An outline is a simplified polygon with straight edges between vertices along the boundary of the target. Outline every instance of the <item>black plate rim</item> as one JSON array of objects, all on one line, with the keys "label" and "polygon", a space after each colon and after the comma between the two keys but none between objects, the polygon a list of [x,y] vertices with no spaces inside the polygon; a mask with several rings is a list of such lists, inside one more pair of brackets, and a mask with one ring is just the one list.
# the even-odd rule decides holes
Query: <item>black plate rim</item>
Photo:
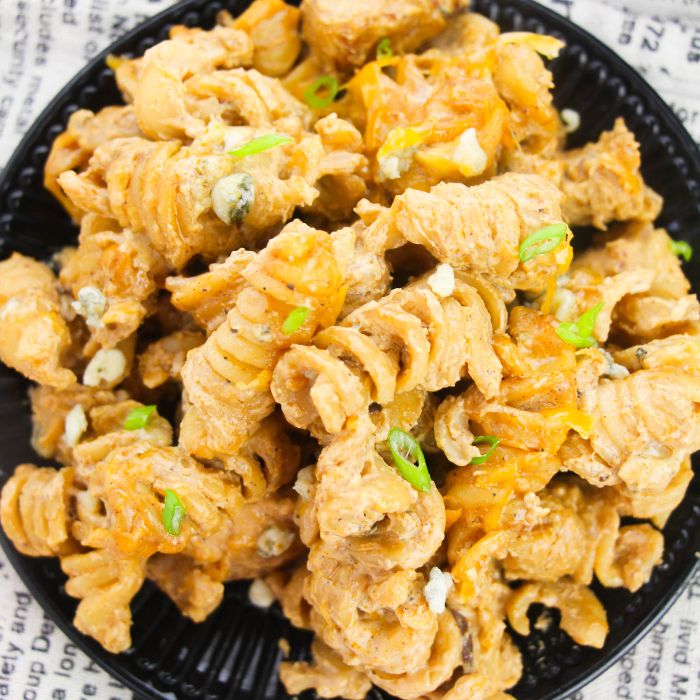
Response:
[{"label": "black plate rim", "polygon": [[[646,79],[613,50],[584,28],[549,8],[532,0],[517,0],[526,16],[528,11],[545,16],[547,22],[577,37],[578,42],[594,49],[615,75],[621,77],[646,98],[671,129],[680,142],[682,155],[687,158],[700,177],[700,150],[683,124],[665,101]],[[66,83],[42,111],[24,135],[0,174],[0,197],[10,185],[11,175],[25,156],[33,140],[56,116],[57,109],[65,99],[65,95],[81,85],[96,65],[102,64],[110,53],[120,53],[121,47],[136,39],[141,34],[154,34],[165,26],[178,23],[190,11],[204,8],[208,0],[182,0],[151,17],[120,37],[88,62],[70,81]],[[78,631],[65,617],[40,585],[27,574],[23,565],[24,556],[17,551],[0,527],[0,545],[23,583],[42,608],[69,639],[104,670],[138,695],[156,700],[176,698],[175,692],[160,691],[142,679],[122,669],[115,661],[116,656],[108,653],[95,642]],[[564,684],[556,691],[542,696],[540,700],[564,700],[569,695],[582,689],[611,667],[633,647],[640,643],[679,598],[687,583],[696,573],[700,573],[700,559],[690,560],[679,576],[672,581],[665,594],[613,652],[605,655],[589,667],[587,675]]]}]

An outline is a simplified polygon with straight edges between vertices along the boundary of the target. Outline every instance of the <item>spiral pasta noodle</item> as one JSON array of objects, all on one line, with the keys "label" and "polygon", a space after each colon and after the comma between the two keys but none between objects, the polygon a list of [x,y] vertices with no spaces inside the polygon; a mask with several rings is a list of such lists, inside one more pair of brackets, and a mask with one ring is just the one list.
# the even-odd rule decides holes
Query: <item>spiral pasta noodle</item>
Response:
[{"label": "spiral pasta noodle", "polygon": [[221,460],[223,468],[240,476],[243,495],[250,500],[255,500],[275,492],[293,480],[299,470],[301,450],[291,437],[289,428],[279,413],[274,413],[263,420],[258,428],[246,442],[236,455]]},{"label": "spiral pasta noodle", "polygon": [[[141,442],[111,450],[106,457],[94,465],[87,478],[90,493],[103,502],[106,513],[106,532],[92,532],[91,542],[95,543],[113,540],[121,551],[131,556],[146,557],[156,552],[175,553],[182,551],[192,537],[209,535],[221,527],[225,515],[237,512],[241,499],[239,490],[219,472],[208,471],[178,448],[160,447]],[[167,488],[176,492],[184,505],[187,515],[178,534],[172,534],[163,529],[161,500]]]},{"label": "spiral pasta noodle", "polygon": [[[508,32],[494,38],[493,42],[485,42],[493,61],[493,80],[498,93],[508,106],[508,129],[513,140],[517,145],[507,150],[519,154],[552,154],[561,148],[564,136],[561,119],[553,101],[551,90],[553,79],[540,54],[550,59],[557,56],[563,45],[551,37],[544,37],[520,32]],[[483,22],[479,29],[483,31]]]},{"label": "spiral pasta noodle", "polygon": [[151,139],[175,139],[194,138],[204,130],[206,124],[199,115],[191,113],[193,105],[188,97],[185,80],[195,75],[205,75],[219,68],[229,69],[238,66],[251,64],[253,55],[253,44],[245,33],[231,27],[216,27],[210,31],[181,26],[172,28],[170,39],[160,43],[148,50],[143,57],[133,60],[111,59],[118,85],[129,102],[133,102],[134,110],[140,129]]},{"label": "spiral pasta noodle", "polygon": [[80,599],[74,619],[75,628],[95,639],[111,653],[126,651],[131,645],[130,627],[132,619],[130,603],[143,584],[146,560],[125,555],[112,548],[102,548],[61,558],[61,567],[68,577],[65,588],[68,595]]},{"label": "spiral pasta noodle", "polygon": [[76,475],[81,480],[87,480],[93,472],[95,464],[108,457],[115,448],[130,447],[171,447],[173,434],[173,428],[166,419],[156,414],[152,414],[144,428],[131,430],[124,427],[125,420],[134,409],[143,409],[143,404],[130,399],[125,399],[121,391],[116,393],[115,401],[93,406],[87,411],[88,425],[84,434],[72,450],[72,462],[76,469]]},{"label": "spiral pasta noodle", "polygon": [[575,642],[596,648],[602,648],[608,630],[607,617],[604,609],[591,590],[583,585],[564,580],[550,583],[529,583],[520,587],[511,598],[508,608],[508,618],[511,625],[518,633],[525,635],[529,633],[530,626],[527,614],[530,605],[539,602],[551,607],[557,607],[561,612],[561,628],[569,634]]},{"label": "spiral pasta noodle", "polygon": [[328,0],[312,0],[305,3],[302,9],[302,18],[305,39],[309,45],[316,60],[327,69],[341,71],[363,65],[379,40],[390,35],[397,49],[408,52],[439,33],[446,25],[446,16],[456,12],[466,4],[460,0],[447,0],[437,5],[420,1],[400,0],[395,7],[387,8],[368,4],[362,8],[363,23],[349,23]]},{"label": "spiral pasta noodle", "polygon": [[[425,493],[412,489],[375,449],[375,429],[367,416],[350,419],[344,430],[332,438],[319,457],[313,481],[302,497],[306,514],[300,517],[316,519],[316,532],[308,528],[305,541],[310,547],[307,571],[296,572],[281,597],[301,625],[310,625],[322,642],[313,663],[282,664],[282,674],[294,687],[303,688],[325,682],[316,675],[333,660],[326,683],[343,688],[352,681],[351,689],[366,683],[353,669],[360,668],[374,684],[400,697],[421,697],[465,678],[487,698],[499,688],[498,681],[481,679],[489,665],[508,664],[514,675],[518,668],[518,655],[503,637],[502,628],[484,619],[467,622],[458,605],[441,612],[432,610],[422,593],[427,581],[419,569],[436,554],[445,526],[445,512],[434,485]],[[494,583],[485,589],[481,602],[465,614],[477,615],[504,605],[488,597],[500,588]],[[474,673],[471,653],[464,655],[472,641],[478,646],[479,673]],[[296,616],[299,586],[311,612]],[[476,637],[483,624],[485,637]]]},{"label": "spiral pasta noodle", "polygon": [[255,257],[255,253],[241,248],[232,252],[223,262],[210,264],[208,271],[192,277],[176,276],[167,278],[166,287],[171,293],[171,303],[179,310],[190,313],[198,324],[210,333],[217,329],[225,319],[228,311],[235,303],[236,298],[247,283],[242,273],[248,265]]},{"label": "spiral pasta noodle", "polygon": [[71,550],[69,524],[69,492],[73,476],[73,470],[69,468],[58,470],[50,468],[40,468],[26,463],[17,467],[13,475],[3,487],[0,505],[0,517],[4,531],[19,551],[30,556],[55,556]]},{"label": "spiral pasta noodle", "polygon": [[[351,230],[355,240],[353,253],[348,268],[348,290],[343,310],[340,316],[344,317],[367,302],[380,299],[390,291],[391,271],[385,256],[374,251],[367,222],[361,219],[352,226]],[[378,213],[376,205],[372,205],[366,200],[362,200],[355,211],[367,217]],[[371,213],[366,210],[371,206]]]},{"label": "spiral pasta noodle", "polygon": [[[576,383],[576,361],[573,347],[567,344],[556,335],[554,326],[548,317],[525,307],[515,307],[511,313],[508,331],[513,340],[501,342],[500,348],[505,360],[505,372],[517,371],[516,376],[508,376],[501,383],[499,394],[492,396],[485,395],[477,386],[471,387],[462,395],[448,398],[443,402],[436,417],[435,431],[438,443],[455,464],[466,465],[476,454],[469,422],[478,427],[482,434],[499,436],[502,443],[525,450],[543,450],[551,454],[557,453],[572,427],[587,436],[592,418],[577,406]],[[517,367],[507,364],[517,362]]]},{"label": "spiral pasta noodle", "polygon": [[[331,176],[336,166],[344,174],[362,166],[362,160],[334,166],[332,159],[324,161],[324,147],[320,137],[303,131],[289,142],[244,158],[235,158],[227,150],[267,134],[270,130],[245,127],[226,127],[214,121],[203,136],[188,147],[174,141],[153,142],[142,138],[115,139],[98,147],[90,162],[90,168],[79,175],[70,170],[59,176],[59,183],[72,202],[81,209],[116,219],[122,227],[145,233],[155,249],[178,271],[196,254],[212,260],[270,227],[288,220],[297,206],[312,204],[320,194],[314,185],[320,179]],[[234,207],[227,198],[234,198],[239,203]]]},{"label": "spiral pasta noodle", "polygon": [[[437,548],[444,532],[444,512],[436,488],[427,493],[418,493],[376,452],[374,427],[367,416],[351,419],[345,430],[336,436],[322,452],[315,470],[316,484],[314,503],[320,538],[330,547],[335,547],[334,558],[356,563],[375,569],[417,569],[428,560]],[[382,487],[380,496],[373,495],[366,487],[371,484]],[[420,537],[416,529],[416,521],[420,522],[422,528]],[[375,538],[377,529],[384,534],[384,538]],[[408,510],[411,514],[410,518],[405,515]]]},{"label": "spiral pasta noodle", "polygon": [[98,147],[91,161],[90,169],[79,175],[70,170],[59,176],[59,183],[72,202],[81,209],[116,219],[122,227],[146,233],[157,251],[172,265],[180,269],[195,253],[213,257],[236,245],[236,229],[228,228],[212,214],[209,193],[217,180],[231,173],[234,161],[223,153],[209,158],[208,178],[197,174],[197,166],[202,163],[202,157],[176,142],[153,142],[137,137],[116,139]]},{"label": "spiral pasta noodle", "polygon": [[690,293],[690,285],[683,272],[677,255],[673,253],[671,239],[666,231],[655,228],[650,222],[632,222],[616,227],[604,244],[593,247],[576,256],[568,279],[564,279],[553,297],[553,309],[560,320],[569,321],[599,301],[604,301],[604,307],[597,319],[595,335],[601,341],[606,339],[610,331],[632,341],[628,345],[662,339],[667,336],[687,333],[700,318],[700,306],[696,296]]},{"label": "spiral pasta noodle", "polygon": [[79,110],[70,116],[66,130],[54,140],[44,168],[44,185],[58,200],[73,218],[76,222],[82,218],[82,212],[65,196],[56,179],[64,172],[70,170],[79,172],[88,167],[89,159],[99,145],[115,138],[139,136],[140,132],[133,107],[129,106],[106,107],[95,114],[89,110]]},{"label": "spiral pasta noodle", "polygon": [[301,50],[301,42],[298,32],[300,13],[299,9],[289,5],[282,0],[262,0],[253,4],[241,14],[234,18],[224,11],[219,15],[219,21],[225,26],[230,26],[248,33],[254,45],[253,67],[269,76],[282,76],[292,68]]},{"label": "spiral pasta noodle", "polygon": [[352,123],[332,113],[314,123],[314,130],[318,135],[324,150],[324,154],[318,165],[319,177],[315,184],[319,192],[318,198],[305,209],[310,213],[323,216],[330,221],[343,221],[350,217],[356,204],[367,192],[366,178],[368,161],[364,153],[364,145],[361,133]]},{"label": "spiral pasta noodle", "polygon": [[199,331],[175,331],[174,332],[150,344],[143,352],[139,358],[139,373],[144,386],[152,389],[162,385],[170,379],[179,380],[181,371],[185,361],[188,351],[201,345],[206,337]]},{"label": "spiral pasta noodle", "polygon": [[319,333],[311,346],[295,346],[282,357],[275,369],[271,390],[289,422],[300,428],[311,428],[317,433],[338,433],[349,416],[362,414],[372,401],[382,404],[392,401],[396,395],[416,389],[433,391],[453,385],[467,373],[489,396],[497,391],[501,372],[500,363],[491,346],[494,324],[499,328],[505,314],[503,303],[485,281],[468,276],[458,277],[451,297],[442,297],[433,292],[425,280],[394,291],[377,302],[370,302],[355,310],[339,324]]},{"label": "spiral pasta noodle", "polygon": [[[444,526],[444,510],[434,486],[429,493],[416,493],[375,451],[374,427],[367,417],[352,420],[343,432],[335,436],[320,456],[316,470],[316,486],[310,493],[318,522],[318,534],[311,544],[308,566],[309,573],[304,583],[304,596],[311,605],[310,624],[325,643],[340,654],[344,662],[388,673],[402,674],[428,661],[438,627],[437,619],[418,592],[424,584],[423,576],[415,570],[430,558],[439,544]],[[386,537],[373,537],[378,526]],[[373,484],[382,487],[376,491],[367,487]],[[371,493],[381,496],[377,501],[371,498]],[[406,644],[395,644],[400,637]]]},{"label": "spiral pasta noodle", "polygon": [[303,551],[294,520],[295,500],[290,492],[283,490],[241,504],[224,519],[222,525],[208,535],[192,537],[182,553],[192,558],[205,575],[214,581],[223,582],[264,576],[289,564],[299,558]]},{"label": "spiral pasta noodle", "polygon": [[350,700],[364,700],[371,687],[371,683],[365,674],[343,663],[339,655],[315,636],[312,643],[311,650],[313,657],[313,663],[303,662],[296,662],[292,663],[284,662],[280,665],[280,677],[287,691],[293,694],[297,694],[309,689],[314,689],[322,697],[330,697],[341,696]]},{"label": "spiral pasta noodle", "polygon": [[200,622],[207,618],[222,602],[224,593],[224,587],[222,583],[213,579],[208,575],[190,558],[180,555],[155,555],[148,560],[146,572],[148,579],[153,581],[176,605],[182,614],[196,622]]},{"label": "spiral pasta noodle", "polygon": [[653,221],[660,213],[662,202],[658,194],[645,184],[641,174],[641,158],[637,141],[622,119],[618,117],[611,131],[603,132],[597,142],[568,152],[562,158],[564,172],[561,188],[566,197],[563,209],[566,220],[573,225],[592,225],[603,229],[610,221]]},{"label": "spiral pasta noodle", "polygon": [[254,69],[246,70],[241,68],[207,74],[198,74],[188,80],[186,86],[191,104],[194,100],[195,110],[189,110],[201,114],[201,118],[216,118],[226,122],[248,125],[257,128],[275,129],[296,136],[311,123],[311,116],[307,107],[288,92],[279,80],[267,77]]},{"label": "spiral pasta noodle", "polygon": [[82,433],[77,439],[65,434],[65,422],[69,412],[79,406],[83,413],[89,413],[92,408],[102,405],[115,403],[127,399],[127,394],[122,391],[115,392],[89,388],[76,384],[65,390],[59,390],[49,386],[39,386],[31,389],[29,395],[31,403],[33,424],[32,437],[32,447],[44,458],[55,458],[66,466],[73,462],[73,449],[83,437]]},{"label": "spiral pasta noodle", "polygon": [[60,301],[55,277],[47,265],[13,252],[12,257],[0,262],[0,360],[37,383],[65,389],[76,382],[76,375],[64,365],[72,343],[71,334],[67,323],[61,314]]},{"label": "spiral pasta noodle", "polygon": [[410,189],[396,197],[391,207],[380,215],[372,225],[370,237],[378,251],[396,247],[407,241],[425,247],[438,261],[479,274],[488,274],[511,285],[516,289],[542,291],[543,279],[565,272],[571,259],[571,249],[567,242],[555,250],[524,263],[520,263],[518,255],[520,245],[527,236],[547,225],[562,222],[560,191],[540,176],[509,173],[471,187],[456,183],[437,184],[428,192]]},{"label": "spiral pasta noodle", "polygon": [[[583,393],[580,401],[581,409],[593,417],[593,428],[590,435],[590,446],[594,454],[617,476],[631,488],[663,490],[678,472],[685,457],[700,446],[700,413],[697,408],[700,401],[700,377],[672,368],[638,370],[627,377],[605,382]],[[652,415],[649,411],[650,406],[655,407]]]},{"label": "spiral pasta noodle", "polygon": [[[568,578],[585,585],[591,584],[594,572],[600,582],[607,587],[625,587],[634,592],[649,580],[654,566],[660,563],[663,546],[663,535],[647,523],[621,526],[620,512],[625,510],[614,490],[581,487],[571,481],[560,480],[554,482],[540,493],[541,504],[547,511],[536,525],[509,544],[508,553],[504,560],[504,568],[507,578],[546,582],[553,582]],[[541,556],[544,550],[549,554],[544,562]]]},{"label": "spiral pasta noodle", "polygon": [[[273,402],[269,389],[273,367],[281,354],[295,342],[308,342],[316,329],[333,324],[342,306],[345,290],[343,252],[336,246],[332,236],[294,221],[267,245],[242,273],[248,284],[239,294],[225,321],[213,332],[204,345],[190,352],[182,373],[189,404],[181,429],[180,443],[191,453],[208,459],[223,455],[234,455],[259,421],[272,412]],[[286,334],[282,327],[291,312],[301,307],[308,309],[302,325]]]},{"label": "spiral pasta noodle", "polygon": [[615,122],[613,129],[602,133],[597,141],[576,149],[563,152],[525,153],[515,151],[507,157],[510,171],[540,174],[548,179],[562,191],[565,197],[562,209],[565,220],[572,226],[585,226],[592,225],[604,231],[609,223],[617,221],[653,221],[659,214],[662,202],[660,197],[644,183],[640,170],[641,162],[638,144],[633,133],[629,130],[622,119],[618,118]]},{"label": "spiral pasta noodle", "polygon": [[62,286],[74,294],[73,309],[84,318],[90,332],[90,339],[83,352],[91,356],[99,347],[113,348],[133,335],[147,316],[152,312],[155,294],[163,281],[168,268],[166,262],[145,234],[126,229],[122,230],[113,220],[106,219],[93,212],[82,217],[78,248],[62,255],[59,279]]},{"label": "spiral pasta noodle", "polygon": [[682,500],[693,477],[692,467],[688,458],[683,461],[680,469],[664,490],[652,489],[633,490],[620,483],[614,487],[620,499],[618,509],[621,515],[626,515],[638,518],[649,518],[657,528],[662,529],[672,513]]}]

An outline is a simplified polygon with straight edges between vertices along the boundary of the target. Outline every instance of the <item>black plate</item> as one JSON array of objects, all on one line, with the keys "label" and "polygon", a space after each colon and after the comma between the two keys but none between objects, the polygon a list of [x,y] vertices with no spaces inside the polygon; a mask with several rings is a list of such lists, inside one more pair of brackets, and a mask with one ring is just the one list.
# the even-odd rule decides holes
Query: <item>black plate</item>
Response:
[{"label": "black plate", "polygon": [[[277,680],[276,668],[281,656],[277,643],[281,636],[291,641],[294,659],[308,656],[308,635],[293,629],[276,608],[264,613],[247,603],[245,584],[228,585],[224,605],[206,622],[198,626],[184,619],[167,599],[147,584],[134,602],[133,649],[114,657],[71,627],[75,602],[63,592],[63,576],[55,560],[27,558],[17,553],[2,532],[1,544],[33,595],[70,638],[104,668],[142,696],[149,698],[200,698],[204,700],[270,700],[287,697]],[[592,36],[556,14],[528,0],[474,0],[474,8],[498,22],[503,30],[525,30],[552,34],[565,40],[568,46],[553,65],[557,106],[579,110],[583,125],[571,140],[573,146],[595,138],[622,115],[641,143],[645,180],[666,198],[659,223],[677,237],[687,238],[700,251],[700,155],[687,133],[663,101],[638,74]],[[16,250],[42,259],[75,238],[76,231],[64,213],[42,186],[42,170],[52,140],[63,130],[70,114],[78,108],[96,109],[121,101],[111,73],[103,64],[106,53],[141,53],[165,37],[172,24],[211,27],[220,8],[240,12],[249,2],[208,2],[189,0],[161,13],[115,43],[93,61],[59,93],[24,138],[0,179],[0,258]],[[700,482],[698,460],[693,461],[696,474],[686,498],[663,531],[667,545],[663,564],[655,570],[650,582],[634,595],[624,590],[595,588],[608,612],[610,632],[603,652],[579,647],[555,627],[517,640],[523,652],[525,672],[514,693],[519,700],[552,700],[564,698],[602,672],[643,636],[670,606],[697,565],[695,554],[700,548]],[[30,422],[25,380],[3,366],[0,370],[0,435],[2,442],[0,476],[3,482],[18,462],[36,460],[29,446]],[[700,286],[700,255],[686,269],[697,293]],[[370,697],[383,697],[377,690]]]}]

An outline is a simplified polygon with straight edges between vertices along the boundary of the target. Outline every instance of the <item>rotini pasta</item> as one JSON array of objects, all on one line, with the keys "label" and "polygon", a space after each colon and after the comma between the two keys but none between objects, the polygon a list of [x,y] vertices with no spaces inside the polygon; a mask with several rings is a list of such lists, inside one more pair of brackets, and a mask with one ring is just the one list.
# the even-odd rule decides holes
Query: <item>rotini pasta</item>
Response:
[{"label": "rotini pasta", "polygon": [[[596,336],[605,341],[607,335],[598,335],[614,308],[613,330],[629,338],[629,345],[684,332],[700,319],[700,306],[695,295],[689,294],[690,286],[682,271],[678,258],[671,249],[671,239],[663,229],[655,229],[651,223],[633,222],[617,229],[604,245],[591,248],[578,256],[571,269],[571,279],[565,282],[563,295],[567,295],[567,290],[586,303],[594,303],[601,298],[606,299],[606,306],[597,321]],[[560,300],[574,314],[582,305],[567,304],[566,299]]]},{"label": "rotini pasta", "polygon": [[301,50],[302,45],[298,32],[300,13],[299,9],[291,6],[280,0],[263,0],[254,3],[238,17],[234,18],[224,11],[219,19],[223,24],[246,32],[250,37],[254,45],[253,67],[266,75],[278,77],[286,74],[293,66]]},{"label": "rotini pasta", "polygon": [[225,526],[204,537],[194,536],[183,551],[198,563],[206,575],[216,581],[227,581],[254,578],[263,576],[284,566],[298,558],[303,550],[293,518],[295,501],[289,493],[282,491],[242,505],[235,510],[235,520],[230,518],[225,521]]},{"label": "rotini pasta", "polygon": [[224,585],[219,581],[215,581],[203,571],[190,559],[181,555],[156,555],[148,560],[146,575],[151,580],[176,604],[181,613],[196,622],[200,622],[207,618],[222,602],[224,593]]},{"label": "rotini pasta", "polygon": [[128,229],[120,230],[114,221],[104,219],[97,214],[89,213],[82,218],[78,248],[62,256],[59,279],[62,286],[71,291],[75,300],[71,306],[84,320],[92,336],[83,353],[91,355],[100,347],[113,348],[133,335],[152,310],[155,295],[167,272],[166,262],[154,248],[146,235]]},{"label": "rotini pasta", "polygon": [[427,193],[410,189],[395,199],[390,209],[377,218],[368,235],[378,251],[394,248],[407,241],[424,246],[438,261],[479,274],[485,274],[512,285],[518,289],[542,291],[544,281],[553,274],[565,272],[571,259],[571,248],[565,242],[556,250],[523,263],[518,260],[519,246],[526,237],[543,226],[561,222],[560,191],[538,176],[507,174],[473,187],[452,183],[438,184]]},{"label": "rotini pasta", "polygon": [[466,4],[461,0],[442,0],[438,4],[420,0],[402,0],[390,9],[378,6],[367,0],[351,5],[343,5],[326,0],[309,0],[302,7],[302,20],[304,28],[304,38],[309,45],[315,58],[327,68],[342,70],[360,66],[365,62],[378,41],[384,37],[389,37],[397,49],[409,52],[440,32],[446,26],[446,15],[456,11]]},{"label": "rotini pasta", "polygon": [[592,225],[600,229],[605,229],[609,223],[616,221],[653,221],[659,214],[661,207],[661,198],[644,183],[640,170],[641,162],[638,143],[621,118],[617,119],[612,130],[602,133],[598,141],[580,148],[556,154],[534,154],[516,152],[509,157],[508,168],[516,172],[537,173],[553,182],[566,195],[562,208],[565,220],[572,226]]},{"label": "rotini pasta", "polygon": [[151,389],[155,388],[172,379],[179,379],[188,352],[204,343],[205,337],[201,332],[184,330],[174,332],[148,345],[139,358],[139,374],[144,385]]},{"label": "rotini pasta", "polygon": [[529,621],[527,617],[527,610],[532,603],[540,602],[551,607],[557,607],[561,612],[561,627],[578,643],[597,648],[601,648],[607,635],[608,627],[605,611],[591,590],[580,584],[564,581],[553,583],[531,583],[521,586],[513,595],[508,606],[508,619],[513,628],[521,634],[529,634]]},{"label": "rotini pasta", "polygon": [[0,263],[0,359],[7,364],[37,383],[63,389],[75,383],[76,377],[72,370],[63,365],[72,343],[71,334],[67,323],[61,314],[60,300],[55,277],[47,266],[15,252],[11,257]]},{"label": "rotini pasta", "polygon": [[[91,533],[90,544],[113,540],[124,554],[144,558],[156,552],[176,553],[184,550],[189,540],[195,535],[208,536],[220,528],[223,521],[222,513],[235,514],[240,506],[240,494],[233,484],[229,483],[221,473],[208,471],[177,448],[152,446],[147,443],[139,443],[114,449],[92,467],[87,479],[90,493],[102,501],[106,512],[106,532],[98,530]],[[162,501],[166,488],[177,493],[187,514],[178,534],[171,534],[164,530],[162,522]],[[119,484],[133,485],[134,490]]]},{"label": "rotini pasta", "polygon": [[225,321],[227,312],[235,303],[237,296],[247,283],[242,273],[255,257],[255,253],[242,249],[234,250],[222,263],[211,263],[208,271],[192,277],[177,276],[166,278],[166,288],[172,293],[171,302],[178,309],[191,314],[197,323],[205,329],[208,334],[214,331]]},{"label": "rotini pasta", "polygon": [[61,558],[61,566],[68,579],[65,585],[66,594],[80,599],[73,622],[77,629],[95,639],[107,650],[116,653],[127,650],[131,645],[130,629],[132,620],[130,603],[144,582],[145,560],[127,556],[112,548],[102,548]]},{"label": "rotini pasta", "polygon": [[2,498],[0,502],[0,513],[3,529],[18,550],[30,556],[57,556],[70,551],[72,547],[70,540],[68,495],[74,472],[69,468],[58,470],[26,464],[18,466],[14,474],[2,489]]},{"label": "rotini pasta", "polygon": [[230,27],[217,27],[208,32],[196,28],[176,27],[171,30],[170,40],[162,42],[147,51],[142,58],[130,61],[112,59],[118,84],[127,99],[133,102],[138,125],[145,135],[152,139],[178,139],[198,136],[205,126],[203,121],[189,113],[186,87],[184,81],[194,75],[205,75],[218,68],[227,69],[250,64],[253,58],[253,44],[245,33]]},{"label": "rotini pasta", "polygon": [[[243,238],[234,222],[245,217],[256,227],[265,227],[287,218],[296,205],[313,201],[316,192],[301,175],[283,172],[288,159],[295,157],[296,145],[285,146],[246,160],[243,173],[235,159],[226,153],[225,128],[215,129],[207,142],[198,142],[187,148],[174,141],[152,142],[141,138],[117,139],[98,147],[87,171],[78,176],[70,170],[59,177],[59,183],[69,197],[83,208],[118,220],[121,225],[146,234],[157,251],[163,255],[174,268],[179,269],[195,254],[213,258],[236,246]],[[233,220],[227,211],[223,222],[213,209],[212,191],[218,181],[237,173],[239,181],[239,210]],[[242,141],[256,136],[253,130],[228,127]],[[256,182],[254,161],[264,160],[260,178]],[[248,178],[247,190],[256,192],[259,196],[245,195],[241,187],[246,174]],[[274,159],[279,177],[271,178],[270,158]],[[252,201],[245,204],[244,197]]]},{"label": "rotini pasta", "polygon": [[[73,462],[73,449],[83,437],[90,436],[88,421],[82,419],[96,406],[115,403],[127,399],[126,393],[120,390],[116,392],[94,389],[75,384],[68,389],[59,390],[49,386],[39,386],[31,389],[29,395],[32,408],[32,446],[37,453],[45,458],[55,458],[65,466]],[[69,421],[68,415],[73,415]]]},{"label": "rotini pasta", "polygon": [[242,492],[247,499],[256,500],[275,492],[281,487],[293,481],[299,469],[301,454],[300,448],[294,441],[286,424],[279,413],[274,413],[263,420],[258,428],[247,441],[242,449],[236,455],[221,459],[223,468],[238,475],[241,481]]},{"label": "rotini pasta", "polygon": [[546,488],[540,495],[542,505],[547,511],[535,526],[510,543],[507,555],[503,563],[506,576],[511,579],[554,582],[568,578],[585,585],[590,584],[594,573],[600,582],[607,587],[625,587],[634,592],[649,580],[653,567],[660,563],[663,546],[663,536],[649,524],[620,525],[620,511],[629,512],[614,491],[579,487],[573,483],[564,481]]},{"label": "rotini pasta", "polygon": [[627,485],[637,489],[664,489],[678,471],[684,458],[699,447],[698,407],[700,386],[697,376],[670,369],[640,370],[627,377],[602,383],[597,387],[584,393],[580,400],[581,409],[593,417],[593,427],[590,433],[590,444],[595,454],[608,464]]},{"label": "rotini pasta", "polygon": [[140,136],[140,132],[132,106],[123,107],[106,107],[96,114],[88,110],[79,110],[70,116],[66,130],[54,140],[44,170],[44,185],[53,194],[76,221],[82,218],[84,212],[70,202],[56,181],[64,171],[81,171],[88,167],[89,161],[95,150],[101,144],[116,138]]},{"label": "rotini pasta", "polygon": [[518,354],[519,364],[524,366],[521,376],[506,377],[501,383],[499,393],[495,395],[484,394],[477,384],[459,397],[448,398],[436,418],[436,434],[439,446],[460,464],[467,464],[475,454],[471,446],[472,434],[468,425],[477,426],[481,434],[498,435],[502,443],[522,449],[546,451],[555,455],[572,427],[587,435],[590,419],[578,410],[576,392],[576,365],[573,348],[558,337],[549,318],[525,307],[516,307],[512,310],[508,331],[515,343],[513,351]]},{"label": "rotini pasta", "polygon": [[373,205],[363,198],[358,204],[356,211],[362,218],[352,226],[352,231],[350,235],[354,235],[354,249],[348,264],[348,288],[344,306],[340,317],[344,317],[367,302],[380,299],[390,291],[391,275],[391,270],[385,255],[378,255],[373,249],[371,239],[367,237],[370,231],[368,224],[383,210],[377,205]]},{"label": "rotini pasta", "polygon": [[552,154],[562,147],[564,134],[561,119],[553,103],[551,91],[553,83],[552,75],[545,65],[540,53],[549,58],[555,57],[563,46],[557,42],[528,34],[514,32],[499,35],[489,47],[494,58],[493,81],[500,96],[506,103],[509,111],[508,127],[512,139],[518,147],[508,149],[518,154]]},{"label": "rotini pasta", "polygon": [[[181,428],[180,443],[191,453],[208,459],[234,454],[262,419],[272,411],[274,403],[269,390],[272,369],[278,357],[295,342],[308,342],[316,329],[332,324],[342,307],[345,288],[344,261],[332,237],[295,221],[286,227],[249,265],[243,273],[248,285],[238,296],[226,319],[201,347],[191,352],[182,371],[183,380],[189,403]],[[307,309],[302,323],[289,333],[281,327],[295,308]]]},{"label": "rotini pasta", "polygon": [[500,362],[490,346],[494,323],[501,324],[505,313],[502,301],[494,294],[487,296],[490,288],[486,281],[458,275],[452,293],[443,297],[433,292],[425,279],[389,294],[377,302],[369,302],[349,314],[339,325],[327,329],[316,335],[313,346],[296,346],[286,353],[276,366],[272,383],[272,393],[290,423],[301,428],[310,428],[316,433],[338,433],[349,416],[358,415],[367,409],[371,401],[386,405],[398,394],[416,389],[434,391],[455,384],[467,372],[489,396],[497,391],[501,373]]},{"label": "rotini pasta", "polygon": [[633,490],[621,484],[616,487],[620,500],[618,507],[620,514],[640,518],[649,518],[657,528],[663,528],[672,513],[682,500],[690,482],[693,477],[693,473],[689,458],[685,458],[680,469],[671,480],[666,488],[661,491],[655,489],[641,490]]},{"label": "rotini pasta", "polygon": [[309,689],[314,689],[319,696],[323,698],[343,697],[349,700],[363,700],[371,688],[371,682],[365,674],[343,663],[338,654],[316,637],[312,643],[313,663],[303,662],[283,662],[280,666],[280,677],[289,693],[297,694]]}]

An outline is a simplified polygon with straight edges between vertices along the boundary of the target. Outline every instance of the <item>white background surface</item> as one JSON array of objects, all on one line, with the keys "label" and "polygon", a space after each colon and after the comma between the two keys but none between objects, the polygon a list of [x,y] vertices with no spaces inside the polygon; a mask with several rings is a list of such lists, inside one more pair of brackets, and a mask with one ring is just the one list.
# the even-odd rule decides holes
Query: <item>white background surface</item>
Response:
[{"label": "white background surface", "polygon": [[[173,3],[169,0],[0,0],[0,168],[9,158],[14,147],[41,109],[66,81],[103,47],[150,15]],[[607,0],[541,0],[547,5],[587,28],[641,71],[665,98],[695,138],[700,143],[700,0]],[[2,553],[0,553],[0,699],[22,700],[130,700],[133,696],[76,649],[33,601]],[[570,700],[700,700],[700,574],[696,575],[667,616],[623,660]]]}]

